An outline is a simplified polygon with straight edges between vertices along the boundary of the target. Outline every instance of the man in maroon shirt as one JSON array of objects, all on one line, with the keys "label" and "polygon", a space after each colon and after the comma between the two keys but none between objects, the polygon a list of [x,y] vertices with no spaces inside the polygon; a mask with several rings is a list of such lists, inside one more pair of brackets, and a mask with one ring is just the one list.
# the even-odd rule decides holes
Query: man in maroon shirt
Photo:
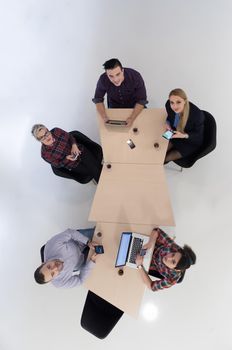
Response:
[{"label": "man in maroon shirt", "polygon": [[127,125],[131,126],[133,122],[143,109],[148,102],[147,100],[146,91],[145,85],[142,77],[139,72],[130,68],[123,68],[122,65],[118,59],[113,58],[107,61],[103,64],[105,71],[100,77],[97,84],[94,97],[92,100],[96,105],[97,110],[105,122],[109,121],[107,116],[104,104],[104,97],[107,93],[107,100],[108,108],[133,108],[131,115],[127,119]]}]

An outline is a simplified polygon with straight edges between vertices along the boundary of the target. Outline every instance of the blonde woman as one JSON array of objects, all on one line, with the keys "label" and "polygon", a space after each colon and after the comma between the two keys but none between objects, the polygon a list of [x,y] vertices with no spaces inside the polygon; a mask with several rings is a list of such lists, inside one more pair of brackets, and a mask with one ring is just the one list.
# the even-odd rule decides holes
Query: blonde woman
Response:
[{"label": "blonde woman", "polygon": [[169,142],[167,153],[165,159],[165,163],[189,156],[197,151],[201,145],[203,141],[204,123],[204,115],[202,111],[196,106],[193,103],[189,102],[186,93],[182,89],[178,88],[171,91],[169,95],[169,99],[166,103],[167,118],[166,122],[167,130],[175,131]]}]

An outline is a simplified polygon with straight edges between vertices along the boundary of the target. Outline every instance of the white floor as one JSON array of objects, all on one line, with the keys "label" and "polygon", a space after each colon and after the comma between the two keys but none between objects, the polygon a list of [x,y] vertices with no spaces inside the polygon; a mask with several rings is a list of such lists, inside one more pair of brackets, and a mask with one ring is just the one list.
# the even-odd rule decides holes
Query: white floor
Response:
[{"label": "white floor", "polygon": [[[1,161],[0,180],[0,265],[1,287],[0,310],[0,350],[7,350],[115,349],[124,348],[129,339],[134,349],[153,346],[157,349],[187,349],[232,350],[231,323],[232,304],[231,261],[231,176],[232,166],[230,154],[231,134],[231,63],[232,59],[231,38],[232,25],[231,21],[232,3],[225,0],[199,1],[170,0],[166,1],[138,0],[111,1],[33,0],[0,0],[0,41],[1,45],[0,66],[0,155]],[[39,249],[50,237],[68,227],[87,227],[91,225],[87,220],[95,189],[93,184],[83,185],[54,176],[49,167],[40,157],[40,146],[30,135],[31,126],[37,122],[43,122],[49,127],[59,126],[67,130],[79,129],[98,142],[99,138],[94,106],[91,101],[97,79],[102,72],[101,64],[110,57],[119,57],[123,64],[139,70],[146,82],[150,107],[163,107],[170,89],[179,86],[185,88],[191,101],[214,114],[218,125],[218,145],[216,151],[199,161],[193,168],[180,172],[166,168],[171,198],[177,226],[166,230],[176,236],[177,244],[190,244],[197,254],[197,264],[189,270],[183,283],[165,291],[154,293],[147,291],[144,296],[139,319],[135,320],[125,314],[111,334],[102,342],[80,328],[80,317],[86,295],[86,289],[59,290],[49,285],[40,287],[33,281],[33,273],[39,262]],[[148,304],[148,310],[148,320],[143,314]]]}]

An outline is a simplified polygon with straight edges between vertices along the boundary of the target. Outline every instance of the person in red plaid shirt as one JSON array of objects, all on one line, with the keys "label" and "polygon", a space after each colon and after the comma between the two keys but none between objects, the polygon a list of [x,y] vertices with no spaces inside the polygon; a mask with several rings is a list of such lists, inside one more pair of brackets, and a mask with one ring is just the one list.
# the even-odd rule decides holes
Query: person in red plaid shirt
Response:
[{"label": "person in red plaid shirt", "polygon": [[[182,279],[183,275],[188,268],[196,262],[196,256],[192,249],[186,245],[182,248],[175,243],[165,232],[158,228],[155,228],[151,233],[149,241],[146,245],[143,246],[143,249],[149,249],[155,246],[153,253],[149,271],[148,274],[145,270],[143,266],[143,256],[137,255],[136,262],[138,268],[142,278],[147,287],[153,291],[157,291],[166,288],[168,288],[175,284]],[[158,280],[152,281],[149,275],[153,276],[158,278]]]},{"label": "person in red plaid shirt", "polygon": [[98,183],[100,175],[102,168],[101,161],[94,156],[87,147],[82,144],[78,143],[71,133],[65,131],[59,128],[54,128],[49,131],[43,124],[37,124],[32,127],[32,133],[35,138],[42,143],[41,150],[41,155],[44,160],[51,164],[53,168],[63,168],[67,169],[70,173],[70,177],[78,181],[80,176],[90,176]]}]

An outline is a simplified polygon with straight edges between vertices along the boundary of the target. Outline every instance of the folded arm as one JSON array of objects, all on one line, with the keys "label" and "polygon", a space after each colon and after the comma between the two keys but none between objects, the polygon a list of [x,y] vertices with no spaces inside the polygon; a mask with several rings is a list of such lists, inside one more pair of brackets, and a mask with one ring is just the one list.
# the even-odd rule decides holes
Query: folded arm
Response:
[{"label": "folded arm", "polygon": [[68,279],[63,281],[55,280],[52,282],[55,287],[60,288],[71,288],[79,286],[84,282],[93,268],[94,268],[95,264],[94,262],[90,260],[90,261],[85,264],[81,269],[79,275],[74,275],[72,276]]}]

